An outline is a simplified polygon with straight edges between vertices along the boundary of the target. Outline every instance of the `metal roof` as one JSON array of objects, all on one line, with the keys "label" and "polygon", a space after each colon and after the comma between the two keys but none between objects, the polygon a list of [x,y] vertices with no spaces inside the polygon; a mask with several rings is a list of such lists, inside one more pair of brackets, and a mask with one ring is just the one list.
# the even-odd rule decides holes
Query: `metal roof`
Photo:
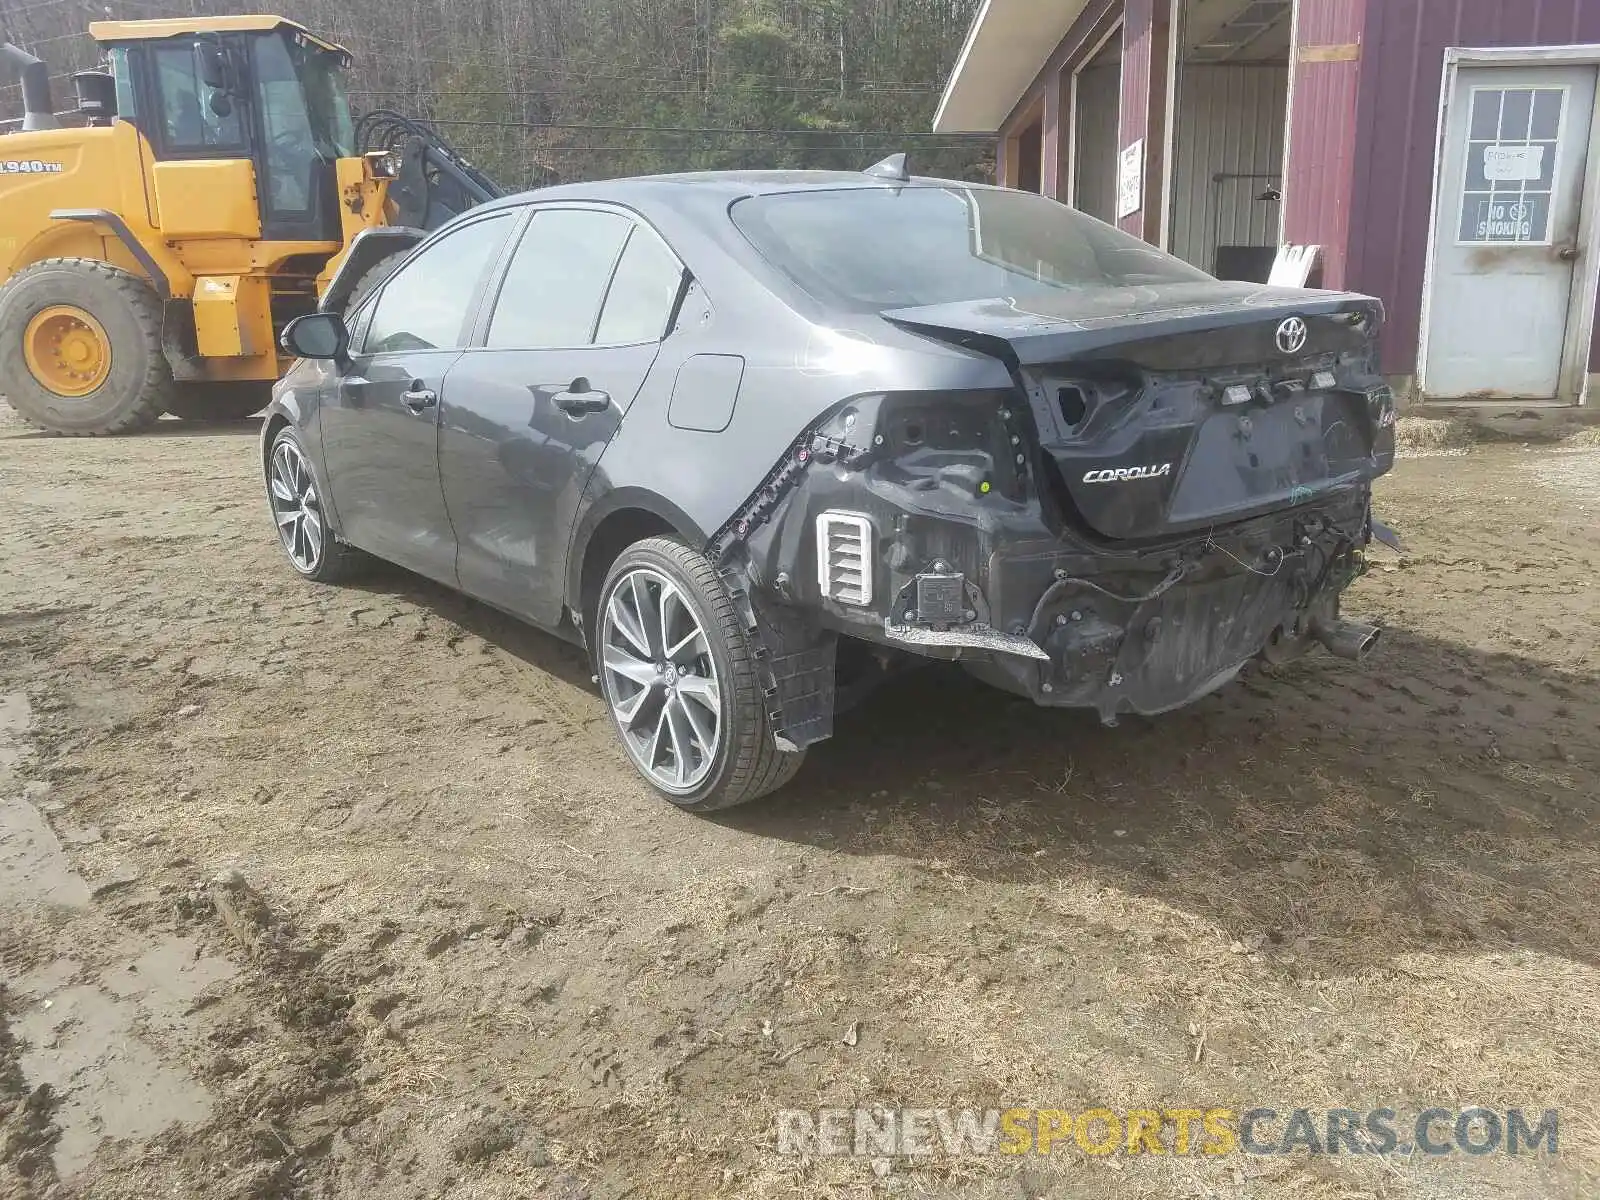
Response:
[{"label": "metal roof", "polygon": [[268,32],[280,29],[290,29],[322,49],[349,57],[349,53],[344,47],[315,35],[298,23],[280,16],[263,14],[223,16],[196,16],[127,21],[99,21],[90,23],[88,33],[98,42],[106,43],[232,32]]},{"label": "metal roof", "polygon": [[934,130],[939,133],[996,132],[1088,4],[1088,0],[985,0],[970,30],[935,117]]}]

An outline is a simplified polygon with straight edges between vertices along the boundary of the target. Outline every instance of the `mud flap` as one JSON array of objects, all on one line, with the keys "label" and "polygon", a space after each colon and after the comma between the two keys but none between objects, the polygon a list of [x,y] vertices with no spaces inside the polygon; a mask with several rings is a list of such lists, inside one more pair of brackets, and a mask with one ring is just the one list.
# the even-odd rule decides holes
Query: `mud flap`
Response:
[{"label": "mud flap", "polygon": [[785,752],[796,752],[833,736],[836,699],[836,667],[837,633],[817,628],[793,611],[777,605],[764,606],[759,613],[741,573],[724,567],[720,573],[747,632],[776,744]]},{"label": "mud flap", "polygon": [[1404,554],[1404,547],[1401,539],[1396,531],[1373,516],[1370,520],[1372,534],[1375,540],[1398,553]]},{"label": "mud flap", "polygon": [[179,382],[205,381],[211,377],[205,362],[199,355],[192,300],[188,297],[166,300],[163,305],[162,349],[174,379]]}]

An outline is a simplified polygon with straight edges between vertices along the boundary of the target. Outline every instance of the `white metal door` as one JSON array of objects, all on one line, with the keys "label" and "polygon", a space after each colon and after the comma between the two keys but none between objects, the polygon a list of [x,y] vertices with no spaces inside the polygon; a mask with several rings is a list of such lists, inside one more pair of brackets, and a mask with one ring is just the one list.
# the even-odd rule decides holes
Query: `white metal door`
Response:
[{"label": "white metal door", "polygon": [[1430,290],[1424,383],[1429,399],[1557,399],[1579,248],[1578,236],[1596,91],[1595,66],[1520,67],[1461,64],[1447,111]]}]

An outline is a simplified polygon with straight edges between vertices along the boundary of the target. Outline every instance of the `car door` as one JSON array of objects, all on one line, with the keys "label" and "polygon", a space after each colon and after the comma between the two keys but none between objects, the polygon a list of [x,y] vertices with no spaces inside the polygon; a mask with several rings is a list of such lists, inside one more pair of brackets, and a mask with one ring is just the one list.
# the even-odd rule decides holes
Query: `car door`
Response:
[{"label": "car door", "polygon": [[659,235],[633,215],[613,209],[567,205],[537,207],[506,267],[492,308],[480,320],[480,345],[468,350],[451,370],[444,391],[439,463],[446,506],[457,535],[457,568],[462,590],[528,619],[551,626],[561,620],[568,536],[589,475],[634,400],[654,360],[679,298],[686,271]]},{"label": "car door", "polygon": [[458,226],[420,248],[385,284],[355,332],[360,342],[322,414],[322,442],[329,484],[345,541],[439,581],[455,585],[455,538],[444,503],[438,468],[439,397],[446,374],[470,338],[486,281],[520,214],[504,210]]}]

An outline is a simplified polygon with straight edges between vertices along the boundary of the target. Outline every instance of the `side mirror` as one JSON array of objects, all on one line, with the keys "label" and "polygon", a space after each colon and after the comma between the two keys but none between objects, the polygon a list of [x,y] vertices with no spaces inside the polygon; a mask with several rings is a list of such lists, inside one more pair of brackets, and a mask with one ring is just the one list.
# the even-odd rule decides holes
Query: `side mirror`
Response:
[{"label": "side mirror", "polygon": [[334,312],[315,312],[295,318],[285,327],[279,343],[286,352],[301,358],[342,362],[348,359],[349,333],[342,317]]},{"label": "side mirror", "polygon": [[197,41],[194,45],[196,59],[201,80],[208,88],[221,93],[232,93],[235,89],[235,82],[231,63],[221,46],[212,41]]}]

